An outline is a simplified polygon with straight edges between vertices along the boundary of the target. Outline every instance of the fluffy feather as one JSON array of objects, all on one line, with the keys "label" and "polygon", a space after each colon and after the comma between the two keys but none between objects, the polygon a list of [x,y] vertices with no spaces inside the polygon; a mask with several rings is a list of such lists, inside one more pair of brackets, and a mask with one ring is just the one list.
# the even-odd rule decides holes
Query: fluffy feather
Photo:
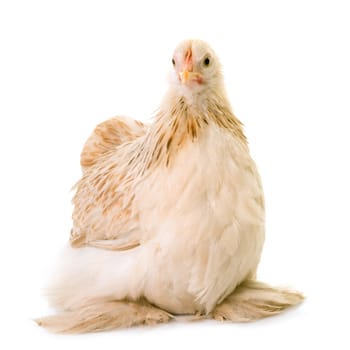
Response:
[{"label": "fluffy feather", "polygon": [[[208,44],[198,40],[186,40],[175,49],[169,89],[162,102],[153,124],[148,126],[124,117],[115,118],[99,125],[84,146],[81,158],[83,176],[77,185],[74,198],[73,227],[69,244],[60,260],[60,265],[48,290],[50,300],[62,313],[39,321],[43,325],[58,331],[92,331],[143,323],[148,323],[149,315],[158,307],[156,321],[168,321],[164,314],[200,314],[218,319],[239,320],[253,320],[280,312],[285,308],[299,303],[302,298],[300,294],[270,287],[254,281],[264,241],[265,223],[263,190],[257,169],[251,157],[241,123],[233,114],[225,93],[219,60]],[[140,311],[134,319],[130,315],[130,305]]]}]

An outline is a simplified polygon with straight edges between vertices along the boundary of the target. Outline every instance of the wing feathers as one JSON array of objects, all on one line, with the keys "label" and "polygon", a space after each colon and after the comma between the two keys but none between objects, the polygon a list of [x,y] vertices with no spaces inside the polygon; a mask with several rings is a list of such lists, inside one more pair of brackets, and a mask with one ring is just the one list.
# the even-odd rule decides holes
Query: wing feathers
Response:
[{"label": "wing feathers", "polygon": [[118,117],[99,124],[87,141],[81,154],[81,164],[83,168],[83,176],[76,186],[76,193],[73,199],[74,208],[73,217],[73,228],[71,232],[70,241],[72,247],[92,246],[105,249],[118,250],[131,249],[139,245],[137,216],[132,211],[133,192],[130,183],[132,183],[128,169],[128,164],[130,156],[128,150],[134,141],[146,133],[148,127],[140,122],[125,117]]},{"label": "wing feathers", "polygon": [[88,139],[85,144],[82,151],[80,160],[82,167],[90,167],[98,162],[99,158],[109,151],[114,150],[117,146],[129,141],[131,141],[145,133],[147,127],[142,123],[126,117],[115,117],[102,123],[97,126],[92,134]]}]

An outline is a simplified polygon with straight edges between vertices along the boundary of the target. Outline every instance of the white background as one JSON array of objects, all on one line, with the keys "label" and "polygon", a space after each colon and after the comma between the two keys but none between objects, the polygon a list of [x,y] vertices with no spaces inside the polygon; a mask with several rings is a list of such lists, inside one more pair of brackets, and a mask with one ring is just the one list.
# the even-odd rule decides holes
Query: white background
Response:
[{"label": "white background", "polygon": [[[349,173],[350,14],[345,1],[152,1],[0,1],[0,176],[1,226],[0,349],[36,348],[41,349],[201,348],[205,347],[290,349],[299,348],[349,348],[349,264],[350,204]],[[80,176],[79,157],[82,145],[96,124],[117,114],[126,114],[146,121],[155,111],[164,92],[173,49],[179,41],[191,37],[206,39],[217,52],[224,66],[227,89],[236,115],[244,122],[253,157],[257,162],[263,179],[267,203],[267,238],[258,278],[271,283],[291,286],[304,292],[308,299],[301,307],[281,316],[251,324],[222,324],[211,321],[192,324],[171,324],[149,329],[143,328],[80,336],[54,336],[36,326],[30,319],[49,312],[41,291],[48,271],[60,249],[68,239],[71,223],[70,189]]]}]

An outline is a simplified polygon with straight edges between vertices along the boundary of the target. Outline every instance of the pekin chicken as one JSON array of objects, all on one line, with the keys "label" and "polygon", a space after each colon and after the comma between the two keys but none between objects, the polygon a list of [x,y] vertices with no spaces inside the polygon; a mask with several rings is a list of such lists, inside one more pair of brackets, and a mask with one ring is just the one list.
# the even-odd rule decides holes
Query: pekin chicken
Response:
[{"label": "pekin chicken", "polygon": [[238,322],[251,321],[279,313],[286,308],[300,303],[303,298],[300,293],[268,286],[255,280],[265,235],[264,197],[260,178],[255,164],[251,157],[241,122],[234,116],[225,93],[220,63],[215,53],[205,42],[198,40],[185,40],[174,51],[169,87],[152,124],[148,125],[125,117],[117,117],[98,125],[86,143],[81,154],[82,178],[77,184],[74,199],[73,225],[69,246],[65,248],[47,291],[50,302],[59,310],[57,314],[38,319],[37,323],[55,332],[73,333],[97,331],[143,324],[166,322],[180,315],[196,318],[209,318]]}]

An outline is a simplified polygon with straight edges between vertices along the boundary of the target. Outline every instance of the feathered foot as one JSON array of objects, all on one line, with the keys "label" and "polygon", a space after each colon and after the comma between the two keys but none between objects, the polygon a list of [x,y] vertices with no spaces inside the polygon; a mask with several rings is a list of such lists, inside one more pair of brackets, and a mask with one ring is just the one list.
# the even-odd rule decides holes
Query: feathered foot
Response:
[{"label": "feathered foot", "polygon": [[107,301],[90,305],[77,309],[63,312],[59,314],[42,318],[36,320],[37,324],[53,332],[60,333],[78,333],[95,332],[120,328],[130,327],[136,325],[153,325],[159,323],[168,322],[172,317],[172,315],[145,302],[111,301]]},{"label": "feathered foot", "polygon": [[226,298],[223,302],[216,306],[211,315],[214,319],[221,321],[244,322],[254,321],[263,318],[275,315],[281,313],[284,309],[298,305],[305,298],[298,292],[275,288],[263,283],[255,281],[246,281],[236,288],[233,293]]}]

